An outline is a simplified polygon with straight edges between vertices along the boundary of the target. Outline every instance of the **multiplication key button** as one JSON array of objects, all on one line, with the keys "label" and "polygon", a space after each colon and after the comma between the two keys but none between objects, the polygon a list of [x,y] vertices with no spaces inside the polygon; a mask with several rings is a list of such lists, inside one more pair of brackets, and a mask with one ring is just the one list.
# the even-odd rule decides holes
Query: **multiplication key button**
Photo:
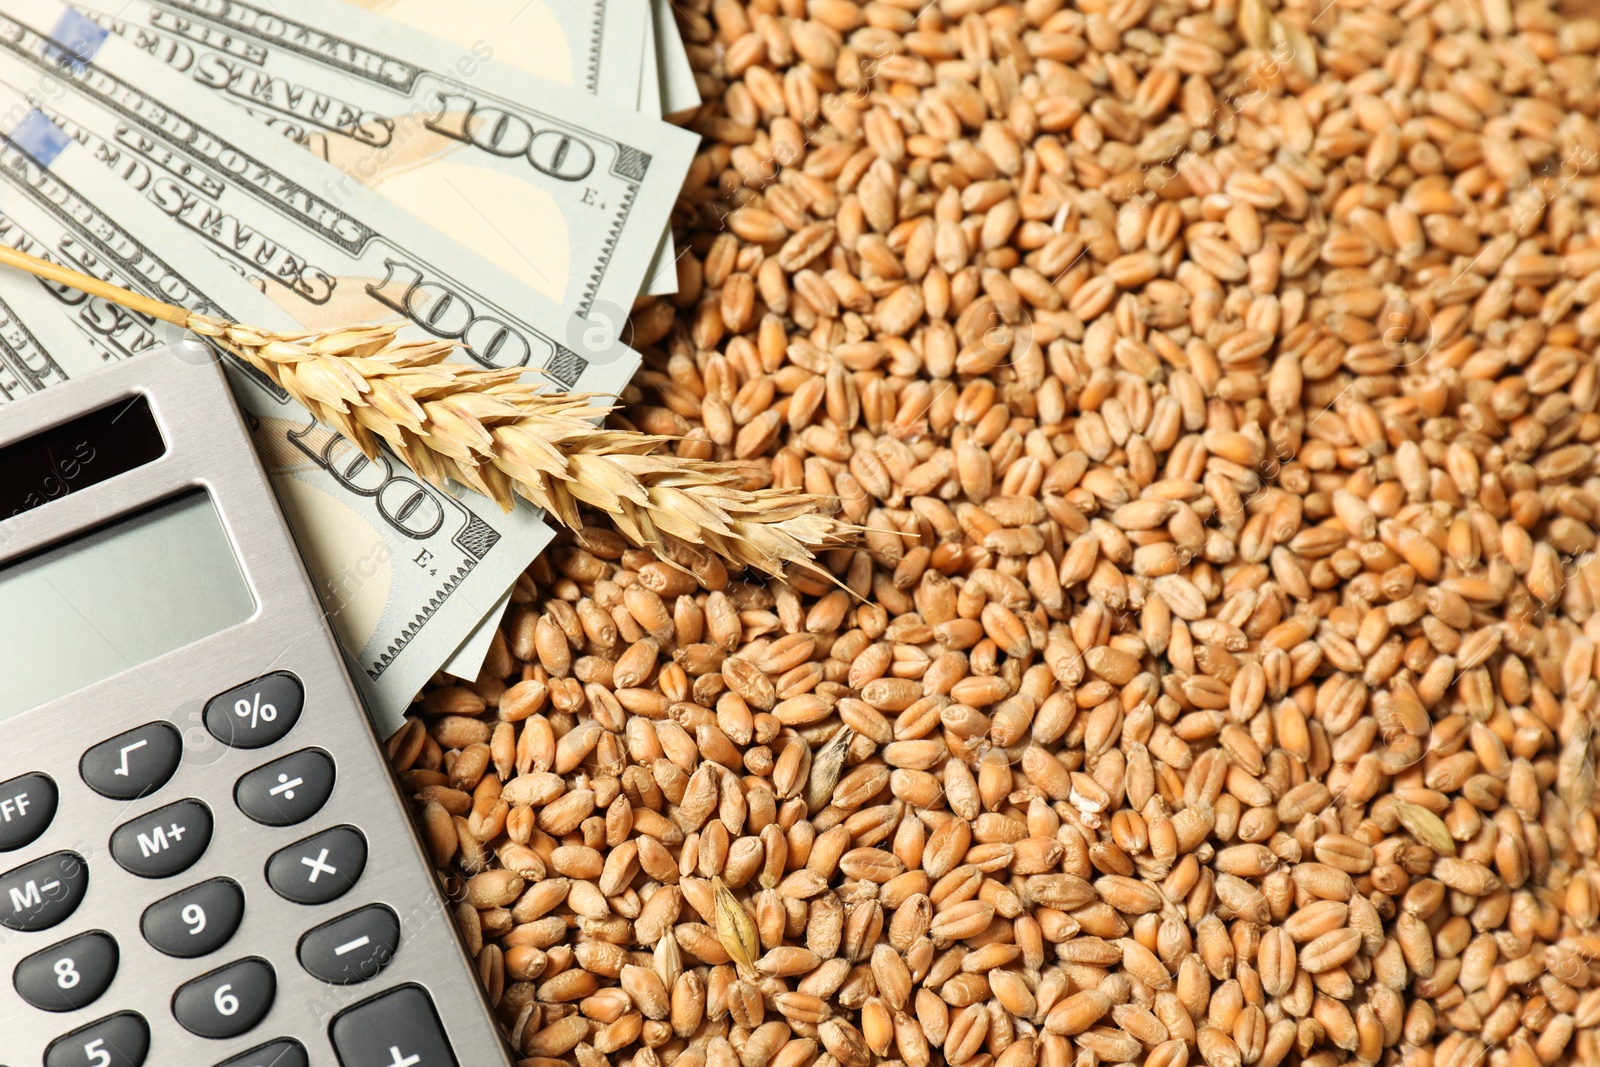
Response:
[{"label": "multiplication key button", "polygon": [[57,809],[58,793],[54,780],[41,773],[31,773],[18,776],[0,783],[0,852],[12,851],[24,847],[38,838],[50,824]]},{"label": "multiplication key button", "polygon": [[335,1018],[330,1027],[331,1039],[343,1067],[459,1067],[431,1000],[426,992],[415,986],[402,986],[344,1011]]},{"label": "multiplication key button", "polygon": [[367,857],[365,838],[353,827],[339,826],[312,836],[278,851],[269,858],[266,868],[267,882],[276,893],[292,902],[309,905],[323,904],[338,898],[348,891],[361,876]]},{"label": "multiplication key button", "polygon": [[23,932],[48,929],[59,924],[71,915],[82,901],[88,885],[88,867],[82,856],[63,850],[0,874],[0,926]]},{"label": "multiplication key button", "polygon": [[146,878],[169,877],[189,868],[203,855],[209,843],[213,826],[211,811],[199,800],[187,799],[165,806],[120,826],[111,835],[111,853],[116,862],[131,874]]}]

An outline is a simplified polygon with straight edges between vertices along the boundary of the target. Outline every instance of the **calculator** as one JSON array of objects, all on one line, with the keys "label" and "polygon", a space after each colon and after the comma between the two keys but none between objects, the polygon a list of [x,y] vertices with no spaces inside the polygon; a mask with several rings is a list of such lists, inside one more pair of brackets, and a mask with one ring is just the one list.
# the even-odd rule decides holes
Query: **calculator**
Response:
[{"label": "calculator", "polygon": [[213,353],[191,342],[159,350],[0,407],[0,983],[0,1066],[27,1067],[505,1067],[512,1063],[433,874]]}]

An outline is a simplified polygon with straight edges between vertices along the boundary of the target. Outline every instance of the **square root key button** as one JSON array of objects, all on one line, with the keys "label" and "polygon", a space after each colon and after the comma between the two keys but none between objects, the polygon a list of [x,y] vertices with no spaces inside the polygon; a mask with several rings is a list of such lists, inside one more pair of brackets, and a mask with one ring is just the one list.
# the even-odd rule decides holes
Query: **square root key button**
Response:
[{"label": "square root key button", "polygon": [[417,986],[402,986],[344,1011],[334,1019],[330,1027],[330,1035],[342,1067],[459,1067],[429,995]]},{"label": "square root key button", "polygon": [[312,836],[278,851],[269,858],[266,868],[267,881],[273,890],[286,899],[300,904],[315,905],[335,900],[349,890],[359,878],[366,862],[367,848],[364,837],[352,826],[339,826]]}]

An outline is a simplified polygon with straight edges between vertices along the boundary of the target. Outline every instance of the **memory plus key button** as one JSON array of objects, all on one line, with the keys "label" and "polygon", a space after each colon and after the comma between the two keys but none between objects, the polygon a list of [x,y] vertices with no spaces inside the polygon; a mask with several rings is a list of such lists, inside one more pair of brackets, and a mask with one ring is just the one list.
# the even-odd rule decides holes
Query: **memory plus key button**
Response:
[{"label": "memory plus key button", "polygon": [[176,771],[182,754],[182,738],[174,727],[164,722],[153,722],[118,735],[89,749],[80,761],[80,774],[91,789],[103,796],[116,800],[133,800],[154,792],[166,783]]},{"label": "memory plus key button", "polygon": [[418,986],[402,986],[346,1010],[335,1017],[330,1027],[330,1036],[342,1067],[459,1067],[429,995]]},{"label": "memory plus key button", "polygon": [[257,823],[272,826],[287,826],[302,822],[314,815],[328,800],[334,785],[335,769],[333,759],[326,753],[317,749],[305,749],[281,758],[247,773],[238,781],[235,791],[236,802],[245,815]]},{"label": "memory plus key button", "polygon": [[36,860],[0,875],[0,926],[23,932],[50,929],[68,918],[80,904],[87,889],[88,873],[86,861],[76,853],[63,851]]},{"label": "memory plus key button", "polygon": [[278,672],[258,678],[213,697],[205,706],[204,721],[207,730],[220,741],[232,747],[247,749],[261,748],[280,740],[294,727],[302,711],[305,694],[299,680],[287,672]]},{"label": "memory plus key button", "polygon": [[57,809],[58,797],[57,787],[52,779],[42,773],[31,773],[15,777],[0,784],[0,852],[12,851],[24,847],[38,838],[49,825]]},{"label": "memory plus key button", "polygon": [[319,833],[278,851],[269,858],[266,868],[267,880],[272,889],[287,900],[306,905],[323,904],[338,898],[348,891],[361,876],[367,857],[365,838],[353,827],[341,826]]},{"label": "memory plus key button", "polygon": [[150,1047],[150,1032],[148,1024],[143,1017],[133,1012],[124,1012],[102,1019],[60,1037],[49,1046],[44,1057],[44,1067],[141,1067],[145,1062]]},{"label": "memory plus key button", "polygon": [[172,876],[189,868],[203,855],[209,843],[213,826],[210,810],[198,800],[188,799],[164,806],[120,826],[113,832],[110,844],[112,855],[118,864],[132,874],[146,878],[160,878]]}]

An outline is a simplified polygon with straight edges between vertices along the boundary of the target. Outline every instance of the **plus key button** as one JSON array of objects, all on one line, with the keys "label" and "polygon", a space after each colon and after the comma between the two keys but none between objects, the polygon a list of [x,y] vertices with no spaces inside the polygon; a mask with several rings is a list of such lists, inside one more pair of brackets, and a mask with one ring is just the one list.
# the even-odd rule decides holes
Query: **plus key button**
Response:
[{"label": "plus key button", "polygon": [[460,1067],[428,993],[418,987],[409,985],[394,989],[347,1009],[335,1017],[330,1027],[330,1037],[343,1067]]}]

